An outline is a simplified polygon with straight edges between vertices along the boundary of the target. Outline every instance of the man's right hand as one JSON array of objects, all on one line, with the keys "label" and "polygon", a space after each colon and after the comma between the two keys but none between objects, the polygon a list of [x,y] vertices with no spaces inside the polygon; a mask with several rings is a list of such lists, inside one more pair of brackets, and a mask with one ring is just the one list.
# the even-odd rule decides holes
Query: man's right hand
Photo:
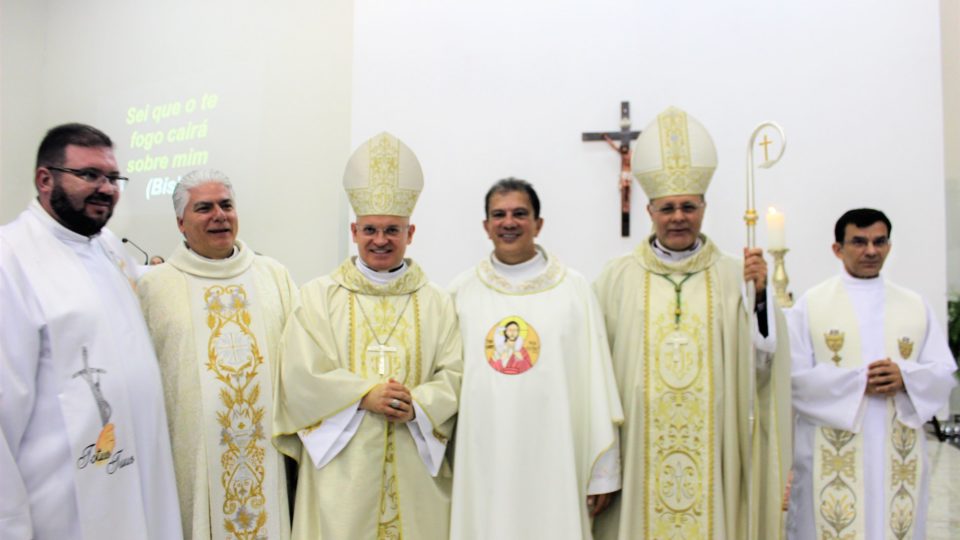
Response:
[{"label": "man's right hand", "polygon": [[360,408],[374,413],[382,414],[390,420],[399,421],[410,421],[414,415],[412,404],[412,397],[409,390],[402,384],[391,379],[386,383],[381,383],[372,388],[362,399],[360,403]]}]

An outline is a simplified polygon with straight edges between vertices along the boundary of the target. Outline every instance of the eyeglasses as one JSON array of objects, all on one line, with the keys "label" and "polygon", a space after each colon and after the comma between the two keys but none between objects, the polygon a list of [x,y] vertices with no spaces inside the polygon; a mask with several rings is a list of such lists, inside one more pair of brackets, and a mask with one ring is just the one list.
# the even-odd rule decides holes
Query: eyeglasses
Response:
[{"label": "eyeglasses", "polygon": [[678,206],[671,203],[664,204],[661,206],[651,207],[653,212],[665,216],[669,216],[674,214],[678,210],[685,215],[691,215],[703,208],[704,203],[686,202]]},{"label": "eyeglasses", "polygon": [[383,233],[384,236],[391,239],[396,239],[400,238],[407,228],[399,226],[392,225],[382,228],[375,227],[371,225],[366,225],[359,229],[361,235],[372,238],[377,237],[379,233]]},{"label": "eyeglasses", "polygon": [[126,177],[115,174],[109,174],[93,168],[81,169],[68,168],[64,167],[47,166],[46,168],[52,170],[69,173],[82,179],[91,184],[99,184],[102,177],[112,186],[118,186],[122,187],[129,179]]},{"label": "eyeglasses", "polygon": [[[865,249],[871,244],[871,240],[863,237],[853,237],[850,241],[844,242],[858,249]],[[889,245],[890,239],[884,236],[884,237],[873,238],[872,243],[875,248],[881,249]]]}]

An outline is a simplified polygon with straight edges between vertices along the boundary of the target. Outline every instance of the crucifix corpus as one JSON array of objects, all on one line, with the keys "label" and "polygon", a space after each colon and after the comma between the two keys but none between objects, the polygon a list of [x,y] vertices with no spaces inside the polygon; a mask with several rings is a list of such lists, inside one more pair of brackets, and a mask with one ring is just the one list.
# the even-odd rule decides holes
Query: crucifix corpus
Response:
[{"label": "crucifix corpus", "polygon": [[631,131],[631,121],[628,101],[621,101],[621,107],[620,131],[608,132],[588,132],[582,133],[582,141],[605,141],[616,151],[620,154],[621,166],[619,182],[621,205],[621,237],[630,237],[630,214],[631,200],[630,196],[632,176],[631,171],[631,155],[630,142],[640,135],[641,131]]}]

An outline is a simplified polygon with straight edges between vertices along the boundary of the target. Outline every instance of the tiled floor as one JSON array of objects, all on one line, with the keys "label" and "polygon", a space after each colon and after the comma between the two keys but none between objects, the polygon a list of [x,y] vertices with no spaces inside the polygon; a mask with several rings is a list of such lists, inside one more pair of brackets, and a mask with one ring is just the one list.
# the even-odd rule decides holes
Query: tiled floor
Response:
[{"label": "tiled floor", "polygon": [[927,534],[927,540],[955,540],[960,538],[960,449],[946,443],[941,443],[932,436],[928,436],[927,445],[932,470],[930,492],[930,506],[928,515]]}]

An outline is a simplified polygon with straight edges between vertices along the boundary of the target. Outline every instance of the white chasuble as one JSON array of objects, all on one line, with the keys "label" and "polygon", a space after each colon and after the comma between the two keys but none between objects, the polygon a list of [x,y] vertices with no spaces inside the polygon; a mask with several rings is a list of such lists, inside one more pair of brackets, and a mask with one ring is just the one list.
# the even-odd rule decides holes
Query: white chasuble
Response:
[{"label": "white chasuble", "polygon": [[587,494],[617,491],[620,477],[617,431],[622,415],[599,306],[586,280],[545,253],[546,263],[540,273],[513,283],[498,272],[489,258],[459,276],[452,285],[464,344],[464,377],[457,432],[451,526],[451,539],[482,539],[523,540],[532,538],[573,539],[591,538],[591,524],[586,505]]},{"label": "white chasuble", "polygon": [[338,415],[355,409],[363,396],[376,386],[392,378],[410,389],[418,415],[426,416],[433,428],[429,436],[445,443],[453,432],[461,374],[461,347],[453,305],[448,295],[428,283],[422,270],[410,260],[406,274],[383,286],[370,282],[349,258],[330,276],[320,277],[301,288],[301,304],[285,330],[275,412],[278,448],[300,462],[293,530],[294,538],[438,539],[447,537],[451,471],[444,459],[435,478],[424,464],[412,431],[419,422],[398,423],[387,421],[383,415],[363,411],[355,431],[336,454],[316,467],[305,442],[328,421],[337,421]]},{"label": "white chasuble", "polygon": [[[817,538],[825,540],[867,537],[865,510],[864,456],[865,442],[862,434],[830,427],[822,427],[815,431],[813,461],[813,493]],[[917,511],[922,430],[908,427],[900,421],[892,398],[886,400],[887,437],[884,443],[883,490],[885,522],[883,538],[900,540],[913,537]],[[848,294],[840,278],[834,278],[810,290],[806,295],[811,339],[816,362],[855,370],[864,364],[858,320]],[[899,362],[914,362],[927,333],[926,306],[917,294],[888,283],[884,289],[883,322],[883,349],[888,357]]]},{"label": "white chasuble", "polygon": [[[692,257],[672,263],[658,259],[647,240],[633,254],[610,262],[594,286],[603,310],[625,417],[622,431],[623,491],[611,508],[597,519],[598,538],[716,539],[781,538],[784,524],[780,504],[790,460],[788,349],[784,340],[776,340],[776,354],[769,363],[753,365],[755,315],[742,304],[743,269],[740,262],[722,254],[707,237],[701,236],[702,246]],[[756,378],[755,425],[748,424],[750,378]],[[753,481],[754,523],[747,525],[748,476]],[[772,336],[786,334],[781,312],[771,305],[776,323],[770,330]]]},{"label": "white chasuble", "polygon": [[203,258],[180,244],[167,262],[148,273],[138,285],[146,320],[156,344],[167,396],[185,537],[194,539],[287,538],[289,534],[289,510],[282,456],[272,444],[273,397],[277,356],[282,328],[296,301],[295,287],[285,268],[271,259],[256,254],[239,240],[233,256],[217,260]]}]

